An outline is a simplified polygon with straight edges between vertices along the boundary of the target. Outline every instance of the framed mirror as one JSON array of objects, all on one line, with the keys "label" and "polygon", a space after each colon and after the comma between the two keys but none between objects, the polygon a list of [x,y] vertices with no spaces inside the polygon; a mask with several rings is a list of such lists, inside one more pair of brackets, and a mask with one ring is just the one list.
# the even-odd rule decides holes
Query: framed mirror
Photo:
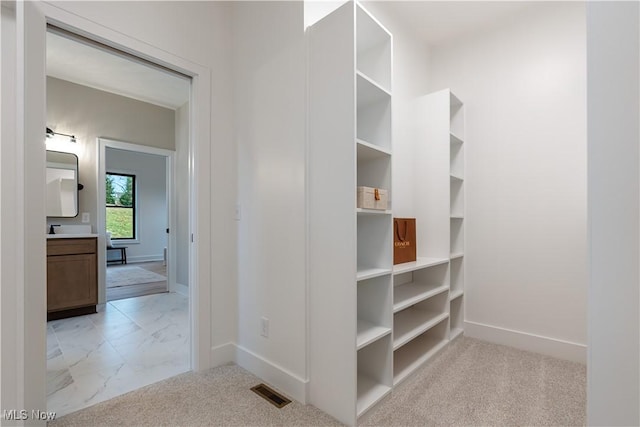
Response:
[{"label": "framed mirror", "polygon": [[78,158],[75,154],[62,152],[50,151],[46,151],[46,213],[47,217],[74,217],[78,215]]}]

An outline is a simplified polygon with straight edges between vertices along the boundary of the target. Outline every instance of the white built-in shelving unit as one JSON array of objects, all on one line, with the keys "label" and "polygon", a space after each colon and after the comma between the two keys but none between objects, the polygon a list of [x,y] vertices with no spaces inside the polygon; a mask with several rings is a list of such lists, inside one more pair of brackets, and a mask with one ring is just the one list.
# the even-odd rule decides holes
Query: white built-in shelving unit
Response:
[{"label": "white built-in shelving unit", "polygon": [[[355,425],[360,417],[389,394],[392,388],[429,360],[463,329],[464,263],[464,193],[463,120],[461,104],[448,90],[421,98],[416,110],[425,115],[416,118],[416,139],[413,160],[417,162],[412,183],[415,212],[404,215],[417,218],[418,259],[414,262],[393,266],[393,204],[392,161],[392,35],[357,2],[348,2],[309,28],[309,100],[308,193],[309,230],[308,253],[309,291],[309,402],[347,425]],[[376,187],[389,190],[389,206],[386,211],[356,208],[356,186]]]},{"label": "white built-in shelving unit", "polygon": [[393,367],[392,210],[373,210],[356,208],[356,186],[363,186],[387,189],[391,201],[392,129],[391,121],[392,35],[370,14],[356,2],[348,2],[309,28],[309,236],[310,402],[344,423],[354,425],[359,417],[388,394],[393,386]]},{"label": "white built-in shelving unit", "polygon": [[450,325],[449,337],[451,340],[462,334],[464,330],[464,266],[465,238],[464,193],[465,189],[464,124],[464,105],[451,91],[446,90],[444,95],[445,99],[448,92],[449,129],[448,136],[450,149],[449,164],[451,177],[450,182],[450,287],[449,299]]}]

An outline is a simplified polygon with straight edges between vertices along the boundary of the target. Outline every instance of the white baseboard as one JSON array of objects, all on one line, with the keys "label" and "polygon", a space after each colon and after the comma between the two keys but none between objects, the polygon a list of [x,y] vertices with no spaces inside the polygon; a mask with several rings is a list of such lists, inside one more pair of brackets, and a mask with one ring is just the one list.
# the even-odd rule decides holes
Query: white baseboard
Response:
[{"label": "white baseboard", "polygon": [[133,263],[152,262],[159,261],[163,261],[163,255],[161,254],[159,255],[154,255],[132,256],[127,256],[127,263],[129,264]]},{"label": "white baseboard", "polygon": [[306,404],[307,400],[307,381],[299,377],[283,368],[278,366],[256,354],[240,346],[236,345],[236,363],[240,366],[262,379],[266,383],[291,398],[301,403]]},{"label": "white baseboard", "polygon": [[178,283],[173,284],[173,289],[170,290],[173,291],[184,296],[189,297],[189,290],[188,286]]},{"label": "white baseboard", "polygon": [[210,366],[213,367],[224,365],[235,361],[236,357],[236,347],[234,343],[230,342],[212,348],[210,354]]},{"label": "white baseboard", "polygon": [[464,335],[468,337],[475,338],[490,342],[550,356],[579,363],[586,364],[587,356],[587,346],[583,344],[575,343],[503,328],[469,321],[465,321]]}]

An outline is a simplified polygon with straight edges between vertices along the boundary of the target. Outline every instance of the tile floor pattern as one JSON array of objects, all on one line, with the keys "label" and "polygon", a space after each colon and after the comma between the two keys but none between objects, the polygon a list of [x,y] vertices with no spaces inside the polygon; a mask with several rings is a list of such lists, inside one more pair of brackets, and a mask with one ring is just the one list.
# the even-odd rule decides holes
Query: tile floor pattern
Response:
[{"label": "tile floor pattern", "polygon": [[58,417],[189,370],[190,364],[188,301],[187,297],[174,293],[164,293],[109,302],[96,314],[52,321],[47,324],[47,410],[56,412]]}]

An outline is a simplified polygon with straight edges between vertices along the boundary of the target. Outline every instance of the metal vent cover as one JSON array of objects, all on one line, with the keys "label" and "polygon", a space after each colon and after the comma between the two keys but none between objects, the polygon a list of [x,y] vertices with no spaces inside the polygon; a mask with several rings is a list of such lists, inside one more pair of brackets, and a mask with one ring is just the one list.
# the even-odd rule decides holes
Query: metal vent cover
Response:
[{"label": "metal vent cover", "polygon": [[251,390],[278,408],[281,408],[292,402],[291,400],[285,397],[268,386],[262,383],[251,388]]}]

